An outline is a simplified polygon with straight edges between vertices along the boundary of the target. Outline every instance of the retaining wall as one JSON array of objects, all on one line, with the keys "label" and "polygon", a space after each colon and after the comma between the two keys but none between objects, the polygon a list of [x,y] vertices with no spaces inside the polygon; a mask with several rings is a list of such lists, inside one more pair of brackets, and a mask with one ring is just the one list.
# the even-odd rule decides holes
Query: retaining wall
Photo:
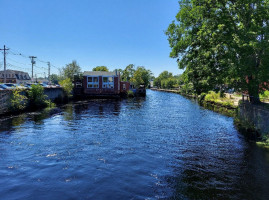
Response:
[{"label": "retaining wall", "polygon": [[2,114],[8,111],[8,109],[10,104],[10,100],[12,93],[12,91],[6,90],[0,90],[0,114]]},{"label": "retaining wall", "polygon": [[62,100],[65,96],[63,89],[64,88],[44,88],[44,94],[47,95],[47,98],[53,101],[58,100]]},{"label": "retaining wall", "polygon": [[[0,90],[0,115],[5,113],[8,112],[8,109],[10,105],[10,99],[12,95],[12,90]],[[62,102],[65,97],[65,94],[62,88],[44,88],[44,94],[47,95],[47,98],[55,102],[56,101],[60,102],[61,100]],[[27,92],[23,92],[24,94]]]},{"label": "retaining wall", "polygon": [[253,105],[247,102],[243,102],[245,103],[240,104],[238,112],[238,116],[240,120],[254,127],[255,129],[256,130],[263,135],[268,134],[269,132],[269,109],[266,108],[260,105]]}]

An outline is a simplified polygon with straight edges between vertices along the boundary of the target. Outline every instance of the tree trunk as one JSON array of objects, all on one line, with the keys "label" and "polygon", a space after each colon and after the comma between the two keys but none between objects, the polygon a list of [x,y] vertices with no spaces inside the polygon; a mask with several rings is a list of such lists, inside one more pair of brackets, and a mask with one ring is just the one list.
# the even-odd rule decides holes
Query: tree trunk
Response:
[{"label": "tree trunk", "polygon": [[259,96],[259,83],[256,81],[255,80],[252,75],[250,76],[248,76],[248,92],[250,100],[250,103],[254,104],[258,104],[261,103]]}]

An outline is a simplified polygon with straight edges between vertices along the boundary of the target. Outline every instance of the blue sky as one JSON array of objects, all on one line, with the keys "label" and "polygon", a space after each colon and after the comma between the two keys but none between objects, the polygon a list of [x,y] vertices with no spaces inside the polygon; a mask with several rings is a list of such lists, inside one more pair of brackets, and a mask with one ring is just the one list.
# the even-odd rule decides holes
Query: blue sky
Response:
[{"label": "blue sky", "polygon": [[[134,64],[137,66],[144,66],[152,71],[156,77],[162,71],[167,70],[176,74],[183,73],[178,68],[176,60],[169,57],[170,48],[166,36],[164,32],[175,17],[179,9],[178,0],[0,0],[0,5],[1,9],[0,16],[0,49],[4,44],[12,50],[7,56],[8,68],[18,67],[18,68],[26,71],[30,71],[30,62],[29,55],[38,57],[35,70],[36,74],[46,73],[47,64],[39,61],[50,61],[54,67],[51,72],[57,73],[56,67],[62,67],[69,63],[76,59],[83,71],[90,70],[94,67],[100,65],[106,65],[111,71],[116,68],[120,68],[124,69],[128,64]],[[1,53],[0,62],[0,68],[3,69],[3,56]],[[21,52],[24,56],[13,55]]]}]

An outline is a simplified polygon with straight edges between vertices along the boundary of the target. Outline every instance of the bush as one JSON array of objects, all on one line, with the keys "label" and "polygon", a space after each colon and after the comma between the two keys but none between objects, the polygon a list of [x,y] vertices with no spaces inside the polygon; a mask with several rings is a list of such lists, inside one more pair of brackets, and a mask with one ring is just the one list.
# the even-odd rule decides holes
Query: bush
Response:
[{"label": "bush", "polygon": [[216,93],[213,91],[209,91],[207,95],[205,96],[205,100],[208,101],[214,101],[214,102],[218,100],[219,98],[220,100],[220,93]]},{"label": "bush", "polygon": [[73,86],[72,82],[70,78],[67,78],[59,82],[62,87],[63,87],[64,91],[68,97],[72,97]]},{"label": "bush", "polygon": [[193,94],[194,89],[193,91],[193,85],[191,83],[187,83],[184,85],[182,85],[181,90],[182,93],[187,94]]},{"label": "bush", "polygon": [[205,98],[207,94],[205,93],[201,93],[198,99],[200,102],[205,100]]},{"label": "bush", "polygon": [[31,89],[28,92],[28,97],[30,106],[37,107],[43,107],[47,106],[47,99],[46,101],[47,96],[44,93],[44,88],[40,85],[32,85]]},{"label": "bush", "polygon": [[12,111],[24,110],[26,108],[27,104],[27,98],[26,96],[21,94],[23,90],[18,88],[17,88],[12,91],[12,93],[13,93],[11,98],[11,102],[10,109]]},{"label": "bush", "polygon": [[261,99],[269,99],[269,91],[267,90],[265,91],[259,95]]},{"label": "bush", "polygon": [[134,92],[131,90],[130,89],[127,93],[127,97],[134,97]]}]

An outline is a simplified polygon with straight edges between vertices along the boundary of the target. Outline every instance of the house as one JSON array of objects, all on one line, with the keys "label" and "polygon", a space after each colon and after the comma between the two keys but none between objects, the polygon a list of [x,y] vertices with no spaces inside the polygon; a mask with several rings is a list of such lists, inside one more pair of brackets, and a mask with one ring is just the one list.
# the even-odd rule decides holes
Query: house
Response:
[{"label": "house", "polygon": [[[120,95],[121,90],[120,77],[120,73],[117,71],[113,72],[97,71],[85,71],[83,74],[82,85],[83,91],[81,92],[85,95],[102,96]],[[79,82],[75,82],[75,87],[81,87],[81,85]]]},{"label": "house", "polygon": [[3,83],[4,81],[5,73],[6,75],[6,83],[12,83],[21,84],[30,83],[31,81],[31,79],[28,73],[26,72],[19,71],[13,70],[6,70],[6,74],[4,71],[0,71],[0,83]]}]

